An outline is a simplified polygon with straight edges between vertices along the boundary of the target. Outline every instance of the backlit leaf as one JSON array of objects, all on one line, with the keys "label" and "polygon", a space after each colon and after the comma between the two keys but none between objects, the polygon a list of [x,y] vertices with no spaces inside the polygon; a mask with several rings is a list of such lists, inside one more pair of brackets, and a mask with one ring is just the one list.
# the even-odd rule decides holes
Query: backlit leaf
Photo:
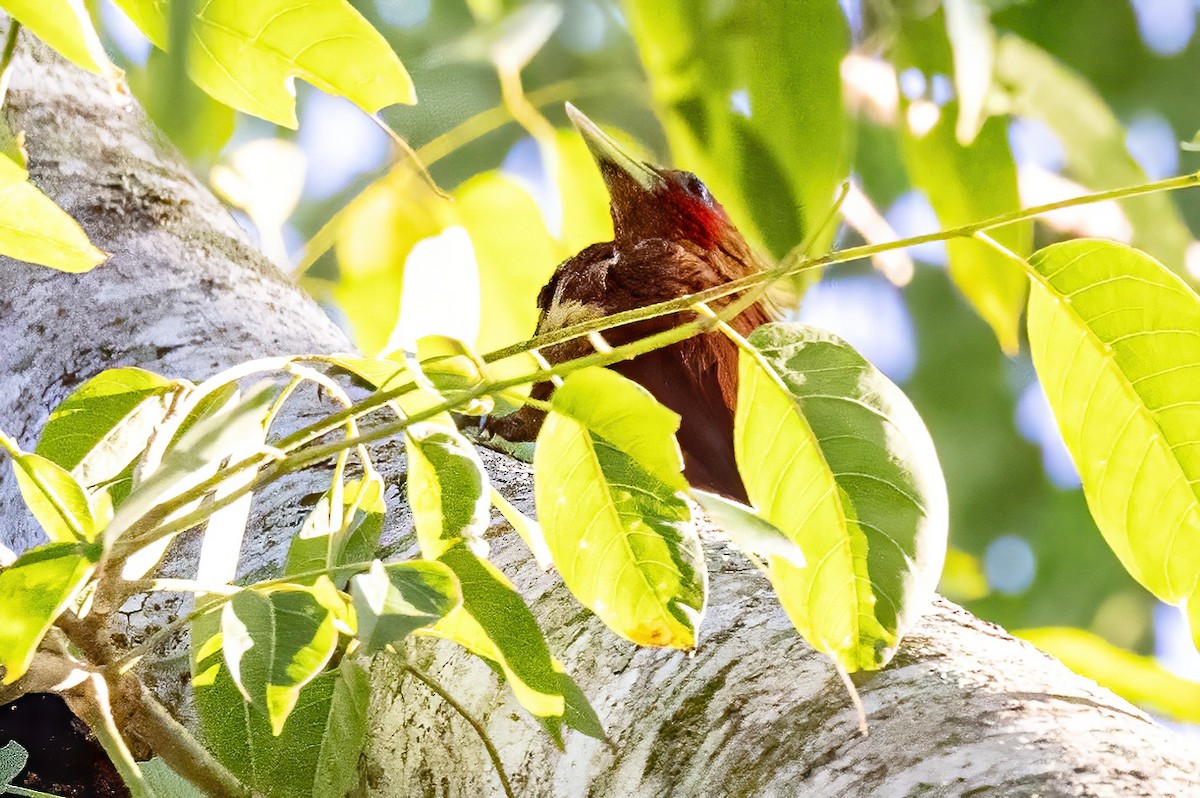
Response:
[{"label": "backlit leaf", "polygon": [[798,568],[804,567],[806,563],[802,550],[795,542],[767,520],[755,514],[753,509],[721,495],[694,489],[691,494],[707,515],[735,544],[744,550],[763,557],[778,557]]},{"label": "backlit leaf", "polygon": [[109,59],[93,25],[84,0],[4,0],[3,7],[14,18],[52,48],[76,65],[92,72],[105,75],[111,81],[119,80],[122,73]]},{"label": "backlit leaf", "polygon": [[[234,108],[290,128],[296,128],[294,78],[300,78],[330,94],[345,97],[370,114],[387,105],[416,101],[411,79],[385,39],[346,0],[211,0],[198,5],[189,46],[189,75],[208,94]],[[143,0],[121,0],[138,26],[161,47],[166,44],[166,7]]]},{"label": "backlit leaf", "polygon": [[825,331],[794,324],[768,324],[757,329],[748,339],[760,354],[741,353],[734,450],[748,493],[756,511],[800,546],[808,564],[801,569],[777,557],[770,558],[770,575],[782,605],[799,631],[819,650],[835,658],[848,671],[879,669],[889,661],[901,638],[932,598],[944,557],[948,524],[945,488],[929,434],[904,394],[843,341]]},{"label": "backlit leaf", "polygon": [[94,539],[96,532],[96,525],[87,494],[81,485],[64,469],[52,461],[33,453],[22,453],[13,457],[13,468],[19,488],[26,505],[52,542],[71,542]]},{"label": "backlit leaf", "polygon": [[[269,383],[263,383],[249,389],[244,397],[230,401],[212,414],[205,415],[181,433],[168,450],[161,463],[145,480],[138,484],[122,504],[106,530],[106,538],[113,540],[154,507],[176,496],[199,482],[247,439],[261,439],[264,416],[277,390]],[[194,411],[203,409],[198,405]]]},{"label": "backlit leaf", "polygon": [[0,639],[0,665],[5,668],[3,684],[10,684],[22,676],[28,669],[38,645],[55,620],[71,603],[90,578],[100,555],[100,547],[94,544],[56,542],[28,550],[13,563],[0,571]]},{"label": "backlit leaf", "polygon": [[1081,479],[1088,506],[1106,540],[1130,574],[1161,600],[1185,608],[1195,642],[1200,643],[1200,370],[1200,298],[1180,278],[1143,253],[1110,241],[1082,240],[1053,245],[1037,252],[1029,261],[1035,272],[1029,305],[1028,328],[1033,361]]},{"label": "backlit leaf", "polygon": [[[384,498],[386,487],[380,474],[368,464],[361,479],[352,479],[336,489],[332,488],[319,499],[289,547],[284,574],[293,575],[326,569],[341,564],[365,562],[373,558],[383,527],[386,509]],[[332,577],[340,585],[347,576],[343,574]],[[309,577],[301,582],[312,582],[317,577]]]},{"label": "backlit leaf", "polygon": [[431,634],[454,641],[499,668],[520,704],[534,716],[561,718],[566,711],[562,668],[552,658],[540,629],[525,602],[505,576],[489,562],[476,556],[460,542],[445,550],[437,559],[451,569],[461,585],[462,605],[428,630]]},{"label": "backlit leaf", "polygon": [[536,504],[549,549],[568,589],[614,631],[638,644],[693,649],[705,603],[707,575],[699,540],[690,524],[690,509],[680,494],[682,459],[672,433],[678,428],[678,416],[655,402],[646,390],[612,371],[596,368],[572,373],[552,397],[553,408],[539,433],[534,462]]},{"label": "backlit leaf", "polygon": [[447,550],[461,543],[480,551],[487,551],[482,536],[490,518],[490,507],[487,475],[474,447],[455,430],[434,423],[418,423],[409,427],[405,438],[408,455],[408,499],[413,515],[418,541],[424,556],[429,559],[437,559]]},{"label": "backlit leaf", "polygon": [[0,155],[0,254],[66,272],[86,272],[103,262],[108,256],[93,246],[78,223],[29,181],[25,169],[5,155]]},{"label": "backlit leaf", "polygon": [[373,654],[403,639],[417,629],[436,623],[461,604],[461,591],[453,571],[442,563],[434,561],[416,561],[384,564],[376,559],[368,572],[352,577],[350,588],[358,625],[357,636],[367,654]]},{"label": "backlit leaf", "polygon": [[1059,660],[1069,668],[1111,690],[1127,700],[1148,710],[1185,723],[1200,723],[1200,683],[1174,674],[1158,663],[1153,657],[1136,654],[1113,645],[1098,635],[1082,629],[1061,627],[1021,629],[1013,633]]},{"label": "backlit leaf", "polygon": [[333,615],[312,591],[293,586],[280,586],[271,589],[241,591],[226,604],[221,614],[221,630],[228,673],[252,707],[268,717],[273,734],[279,735],[289,715],[295,706],[302,688],[318,675],[330,658],[338,640]]}]

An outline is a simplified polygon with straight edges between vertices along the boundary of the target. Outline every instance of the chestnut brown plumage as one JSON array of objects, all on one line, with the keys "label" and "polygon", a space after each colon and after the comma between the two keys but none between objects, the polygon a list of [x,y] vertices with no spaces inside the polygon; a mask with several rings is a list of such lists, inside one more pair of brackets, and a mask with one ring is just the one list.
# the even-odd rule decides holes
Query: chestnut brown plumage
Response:
[{"label": "chestnut brown plumage", "polygon": [[[613,241],[591,245],[560,265],[537,299],[541,314],[537,331],[543,333],[582,321],[680,297],[760,271],[761,265],[722,207],[695,174],[658,168],[632,157],[569,103],[567,112],[593,154],[609,192],[615,234]],[[737,389],[738,350],[721,332],[710,332],[613,365],[613,369],[646,387],[658,400],[681,416],[678,440],[683,453],[686,476],[692,486],[747,501],[734,456],[733,429]],[[514,442],[535,438],[545,414],[527,406],[516,413],[488,421],[490,431]],[[612,329],[603,334],[610,345],[617,346],[685,322],[690,314],[675,314]],[[764,302],[755,302],[729,322],[743,336],[775,316]],[[561,362],[593,351],[584,338],[545,350],[550,362]],[[547,383],[533,388],[535,398],[547,398],[553,389]],[[733,298],[712,304],[717,311]]]}]

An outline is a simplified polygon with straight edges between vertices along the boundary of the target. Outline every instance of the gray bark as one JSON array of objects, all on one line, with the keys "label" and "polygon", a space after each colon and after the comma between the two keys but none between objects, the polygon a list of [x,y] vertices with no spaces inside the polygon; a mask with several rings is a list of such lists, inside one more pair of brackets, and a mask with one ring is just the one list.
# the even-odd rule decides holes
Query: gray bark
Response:
[{"label": "gray bark", "polygon": [[[450,689],[487,726],[520,795],[672,796],[1200,795],[1200,754],[1186,742],[1119,698],[948,602],[939,601],[909,636],[892,665],[860,686],[871,734],[863,737],[840,682],[826,661],[797,637],[757,572],[711,534],[712,599],[696,656],[637,649],[607,632],[568,595],[555,575],[538,572],[511,530],[497,520],[491,542],[496,561],[526,595],[559,655],[599,711],[613,745],[569,733],[564,754],[556,751],[486,667],[448,646],[422,645],[408,655]],[[5,111],[13,128],[27,131],[32,179],[75,217],[112,259],[89,274],[72,276],[7,260],[0,261],[0,427],[30,448],[54,403],[103,368],[131,364],[194,380],[246,359],[265,355],[346,350],[349,345],[315,305],[258,254],[222,207],[151,130],[137,105],[123,107],[100,80],[72,68],[25,38]],[[480,743],[466,723],[423,687],[402,675],[397,658],[381,657],[374,663],[373,725],[365,767],[370,795],[492,796],[500,789]],[[296,498],[321,489],[321,475],[308,473],[257,496],[245,550],[245,572],[269,569],[300,520]],[[2,542],[19,550],[41,539],[6,468],[0,479]],[[485,459],[500,489],[529,510],[529,470],[503,456],[486,452]],[[392,487],[390,533],[398,552],[411,548],[409,520]],[[178,610],[155,602],[132,616],[126,638]],[[404,469],[395,447],[383,447],[379,459],[391,487]],[[179,548],[173,567],[184,573],[194,550]],[[188,716],[177,693],[175,710]]]}]

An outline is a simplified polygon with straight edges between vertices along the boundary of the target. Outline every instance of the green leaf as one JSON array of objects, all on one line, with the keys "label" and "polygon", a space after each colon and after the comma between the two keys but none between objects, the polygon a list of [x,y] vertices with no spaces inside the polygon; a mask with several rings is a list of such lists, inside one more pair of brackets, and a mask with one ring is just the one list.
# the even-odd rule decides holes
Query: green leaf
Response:
[{"label": "green leaf", "polygon": [[0,571],[0,605],[4,610],[0,620],[0,663],[5,669],[3,684],[11,684],[22,676],[28,668],[40,641],[60,614],[67,608],[89,580],[100,555],[97,545],[68,542],[59,542],[37,547],[22,554],[14,563]]},{"label": "green leaf", "polygon": [[445,550],[437,559],[453,571],[461,587],[462,605],[428,630],[432,634],[456,642],[497,667],[507,680],[518,702],[535,717],[565,718],[566,709],[561,668],[553,659],[535,619],[525,602],[504,575],[489,562],[478,557],[463,544],[459,543]]},{"label": "green leaf", "polygon": [[290,585],[282,585],[274,588],[241,591],[226,604],[221,614],[221,631],[226,664],[231,677],[252,707],[268,717],[274,736],[280,734],[299,697],[301,689],[319,674],[332,655],[338,641],[333,615],[312,590]]},{"label": "green leaf", "polygon": [[[1004,35],[1000,40],[997,52],[996,79],[1009,92],[1013,112],[1039,119],[1052,129],[1062,143],[1066,158],[1065,171],[1090,190],[1097,191],[1145,183],[1148,177],[1126,149],[1126,130],[1101,96],[1084,78],[1035,45],[1014,35]],[[1193,237],[1168,193],[1158,193],[1124,200],[1120,204],[1132,227],[1132,245],[1152,254],[1178,273],[1184,273],[1185,253]]]},{"label": "green leaf", "polygon": [[416,101],[412,81],[383,36],[345,0],[213,0],[199,7],[193,26],[189,74],[207,93],[236,109],[293,129],[297,127],[293,78],[297,76],[329,94],[345,97],[371,115],[387,105]]},{"label": "green leaf", "polygon": [[76,65],[86,70],[104,75],[111,81],[119,80],[122,73],[109,59],[93,25],[83,0],[4,0],[3,7],[14,18],[52,48]]},{"label": "green leaf", "polygon": [[7,787],[17,778],[24,769],[28,761],[28,751],[15,741],[10,741],[0,748],[0,787]]},{"label": "green leaf", "polygon": [[1180,278],[1143,253],[1115,242],[1082,240],[1053,245],[1037,252],[1029,262],[1036,273],[1029,303],[1028,330],[1033,362],[1081,478],[1088,506],[1103,536],[1131,575],[1161,600],[1186,608],[1195,642],[1200,639],[1200,435],[1200,298]]},{"label": "green leaf", "polygon": [[249,389],[245,396],[228,402],[218,411],[203,416],[206,406],[202,399],[182,422],[179,436],[171,445],[159,466],[145,480],[138,484],[120,506],[105,532],[106,540],[114,540],[135,522],[156,506],[171,499],[198,482],[247,439],[261,439],[265,415],[276,392],[274,385],[264,382]]},{"label": "green leaf", "polygon": [[809,565],[800,569],[776,557],[770,561],[770,575],[781,602],[796,628],[819,650],[833,657],[848,671],[879,669],[888,662],[905,631],[917,618],[932,597],[942,565],[947,540],[947,497],[931,439],[918,415],[902,392],[842,340],[824,331],[793,324],[770,324],[759,327],[748,339],[758,353],[741,352],[734,449],[748,493],[757,512],[800,546]]},{"label": "green leaf", "polygon": [[[850,45],[846,19],[835,0],[722,2],[682,0],[626,0],[623,6],[642,58],[676,166],[697,172],[747,235],[779,258],[824,223],[832,208],[836,187],[848,172],[851,146],[848,123],[842,101],[840,64]],[[743,90],[751,108],[746,117],[733,106],[732,95]],[[834,224],[813,247],[820,252],[832,239]]]},{"label": "green leaf", "polygon": [[1157,714],[1185,723],[1200,723],[1200,683],[1183,678],[1168,671],[1152,657],[1135,654],[1113,645],[1096,634],[1081,629],[1064,627],[1052,627],[1020,630],[1013,633],[1060,661],[1069,668],[1111,690],[1127,700]]},{"label": "green leaf", "polygon": [[52,542],[91,541],[96,535],[96,524],[87,494],[81,485],[63,468],[38,454],[22,453],[13,457],[13,467],[17,482],[26,505]]},{"label": "green leaf", "polygon": [[354,576],[350,584],[358,626],[357,635],[367,654],[373,654],[403,639],[417,629],[436,623],[461,604],[462,596],[456,577],[449,567],[439,562],[418,561],[384,564],[375,559],[367,573]]},{"label": "green leaf", "polygon": [[103,262],[108,256],[93,246],[80,226],[64,211],[29,181],[26,170],[7,156],[0,155],[0,254],[66,272],[86,272]]},{"label": "green leaf", "polygon": [[138,763],[153,798],[204,798],[204,793],[174,771],[158,756],[148,761]]},{"label": "green leaf", "polygon": [[802,550],[794,541],[772,524],[755,513],[752,508],[720,495],[694,489],[691,494],[716,526],[722,530],[737,545],[748,552],[765,557],[777,557],[797,568],[803,568],[806,563]]},{"label": "green leaf", "polygon": [[446,551],[464,542],[476,550],[487,551],[482,536],[490,517],[490,507],[487,475],[474,447],[454,429],[431,423],[417,423],[407,428],[405,440],[408,457],[408,499],[413,516],[418,541],[424,556],[429,559],[437,559]]},{"label": "green leaf", "polygon": [[[902,153],[912,184],[926,194],[942,226],[952,227],[1021,209],[1016,170],[1007,139],[1005,119],[995,118],[985,121],[969,147],[959,143],[955,128],[961,110],[957,100],[938,107],[930,99],[902,100],[900,119]],[[990,247],[970,238],[957,237],[946,242],[950,277],[979,314],[991,326],[1004,350],[1013,355],[1019,348],[1019,324],[1027,290],[1026,279],[1020,267]],[[895,57],[897,71],[915,67],[927,76],[952,73],[954,63],[942,15],[940,11],[920,21],[905,19]],[[1032,248],[1033,222],[1027,221],[999,228],[994,235],[1016,254],[1027,255]],[[926,131],[917,123],[923,114],[937,120]]]},{"label": "green leaf", "polygon": [[280,735],[275,735],[266,716],[252,709],[244,700],[223,664],[217,614],[201,618],[192,628],[192,650],[196,704],[206,744],[216,757],[241,780],[269,798],[342,798],[359,783],[358,762],[365,741],[370,684],[365,670],[345,658],[338,669],[320,674],[300,691],[299,699]]},{"label": "green leaf", "polygon": [[[285,575],[293,575],[330,568],[340,564],[365,562],[374,557],[386,514],[384,495],[386,487],[380,474],[368,464],[361,479],[349,480],[335,490],[332,486],[318,501],[289,547]],[[340,585],[347,573],[334,578]],[[311,577],[303,581],[312,582],[317,577]]]},{"label": "green leaf", "polygon": [[638,644],[693,649],[705,603],[707,574],[698,537],[690,524],[690,510],[680,494],[682,459],[673,436],[679,417],[655,402],[646,390],[615,373],[604,369],[587,369],[571,374],[553,396],[552,407],[538,437],[534,462],[536,503],[547,543],[567,587],[614,631]]},{"label": "green leaf", "polygon": [[157,425],[165,418],[169,405],[182,385],[140,368],[126,367],[104,371],[84,383],[55,408],[42,431],[35,451],[73,473],[88,488],[116,478],[146,446]]}]

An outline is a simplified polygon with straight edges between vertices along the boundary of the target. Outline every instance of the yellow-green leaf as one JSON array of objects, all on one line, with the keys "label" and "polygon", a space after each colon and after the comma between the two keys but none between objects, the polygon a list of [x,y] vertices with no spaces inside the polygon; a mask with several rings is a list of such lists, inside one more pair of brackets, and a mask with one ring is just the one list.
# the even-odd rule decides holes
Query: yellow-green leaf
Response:
[{"label": "yellow-green leaf", "polygon": [[211,0],[198,6],[191,42],[189,72],[194,81],[213,97],[235,108],[289,128],[297,127],[293,78],[298,77],[331,94],[345,97],[370,114],[385,106],[416,101],[411,79],[385,39],[346,0]]},{"label": "yellow-green leaf", "polygon": [[122,9],[134,24],[158,47],[164,49],[168,46],[168,32],[167,17],[169,0],[114,0],[115,4]]},{"label": "yellow-green leaf", "polygon": [[1200,683],[1175,675],[1157,663],[1153,657],[1139,655],[1113,645],[1098,635],[1082,629],[1063,627],[1051,627],[1019,630],[1013,633],[1059,660],[1076,672],[1095,681],[1129,701],[1149,710],[1185,723],[1200,723]]},{"label": "yellow-green leaf", "polygon": [[431,634],[451,640],[499,667],[504,674],[519,703],[532,714],[539,717],[563,717],[566,709],[561,668],[552,658],[535,618],[507,578],[489,562],[476,556],[460,542],[445,550],[437,559],[453,571],[461,586],[462,605],[428,630]]},{"label": "yellow-green leaf", "polygon": [[27,507],[37,520],[52,542],[90,541],[96,536],[96,526],[87,493],[68,471],[52,461],[33,453],[21,453],[13,457],[13,467],[18,485]]},{"label": "yellow-green leaf", "polygon": [[586,369],[570,375],[553,396],[553,406],[539,434],[534,462],[536,502],[546,541],[565,583],[580,601],[617,633],[638,644],[693,649],[706,598],[706,571],[699,540],[690,524],[690,512],[679,491],[685,484],[681,475],[682,459],[673,436],[679,417],[655,402],[646,390],[616,373],[602,369]]},{"label": "yellow-green leaf", "polygon": [[34,548],[21,555],[14,563],[0,571],[0,643],[0,666],[4,666],[3,684],[11,684],[25,673],[41,640],[55,620],[69,605],[90,578],[100,554],[99,545],[60,542]]},{"label": "yellow-green leaf", "polygon": [[14,18],[55,50],[76,65],[94,73],[102,74],[114,81],[119,79],[122,73],[109,59],[93,25],[83,0],[4,0],[3,7]]},{"label": "yellow-green leaf", "polygon": [[795,626],[817,649],[835,658],[847,671],[874,670],[888,663],[902,635],[930,601],[942,567],[948,528],[948,508],[944,482],[928,431],[903,393],[845,343],[826,331],[790,324],[766,324],[748,338],[758,353],[741,352],[734,450],[749,497],[758,512],[802,548],[808,565],[802,568],[778,557],[771,557],[770,576],[784,608]]},{"label": "yellow-green leaf", "polygon": [[8,257],[41,265],[67,272],[86,272],[104,261],[108,256],[93,246],[80,226],[64,211],[29,181],[26,170],[6,156],[0,154],[0,253]]},{"label": "yellow-green leaf", "polygon": [[1134,578],[1163,601],[1183,607],[1188,614],[1194,640],[1200,645],[1200,298],[1182,280],[1146,254],[1115,242],[1084,240],[1053,245],[1037,252],[1029,261],[1035,272],[1029,304],[1028,329],[1033,362],[1080,475],[1089,508],[1108,544]]},{"label": "yellow-green leaf", "polygon": [[487,526],[490,514],[488,479],[479,456],[472,445],[455,430],[437,424],[425,422],[409,426],[405,439],[408,456],[408,499],[413,515],[419,544],[425,558],[435,559],[457,544],[466,544],[477,550],[487,551],[481,535]]}]

